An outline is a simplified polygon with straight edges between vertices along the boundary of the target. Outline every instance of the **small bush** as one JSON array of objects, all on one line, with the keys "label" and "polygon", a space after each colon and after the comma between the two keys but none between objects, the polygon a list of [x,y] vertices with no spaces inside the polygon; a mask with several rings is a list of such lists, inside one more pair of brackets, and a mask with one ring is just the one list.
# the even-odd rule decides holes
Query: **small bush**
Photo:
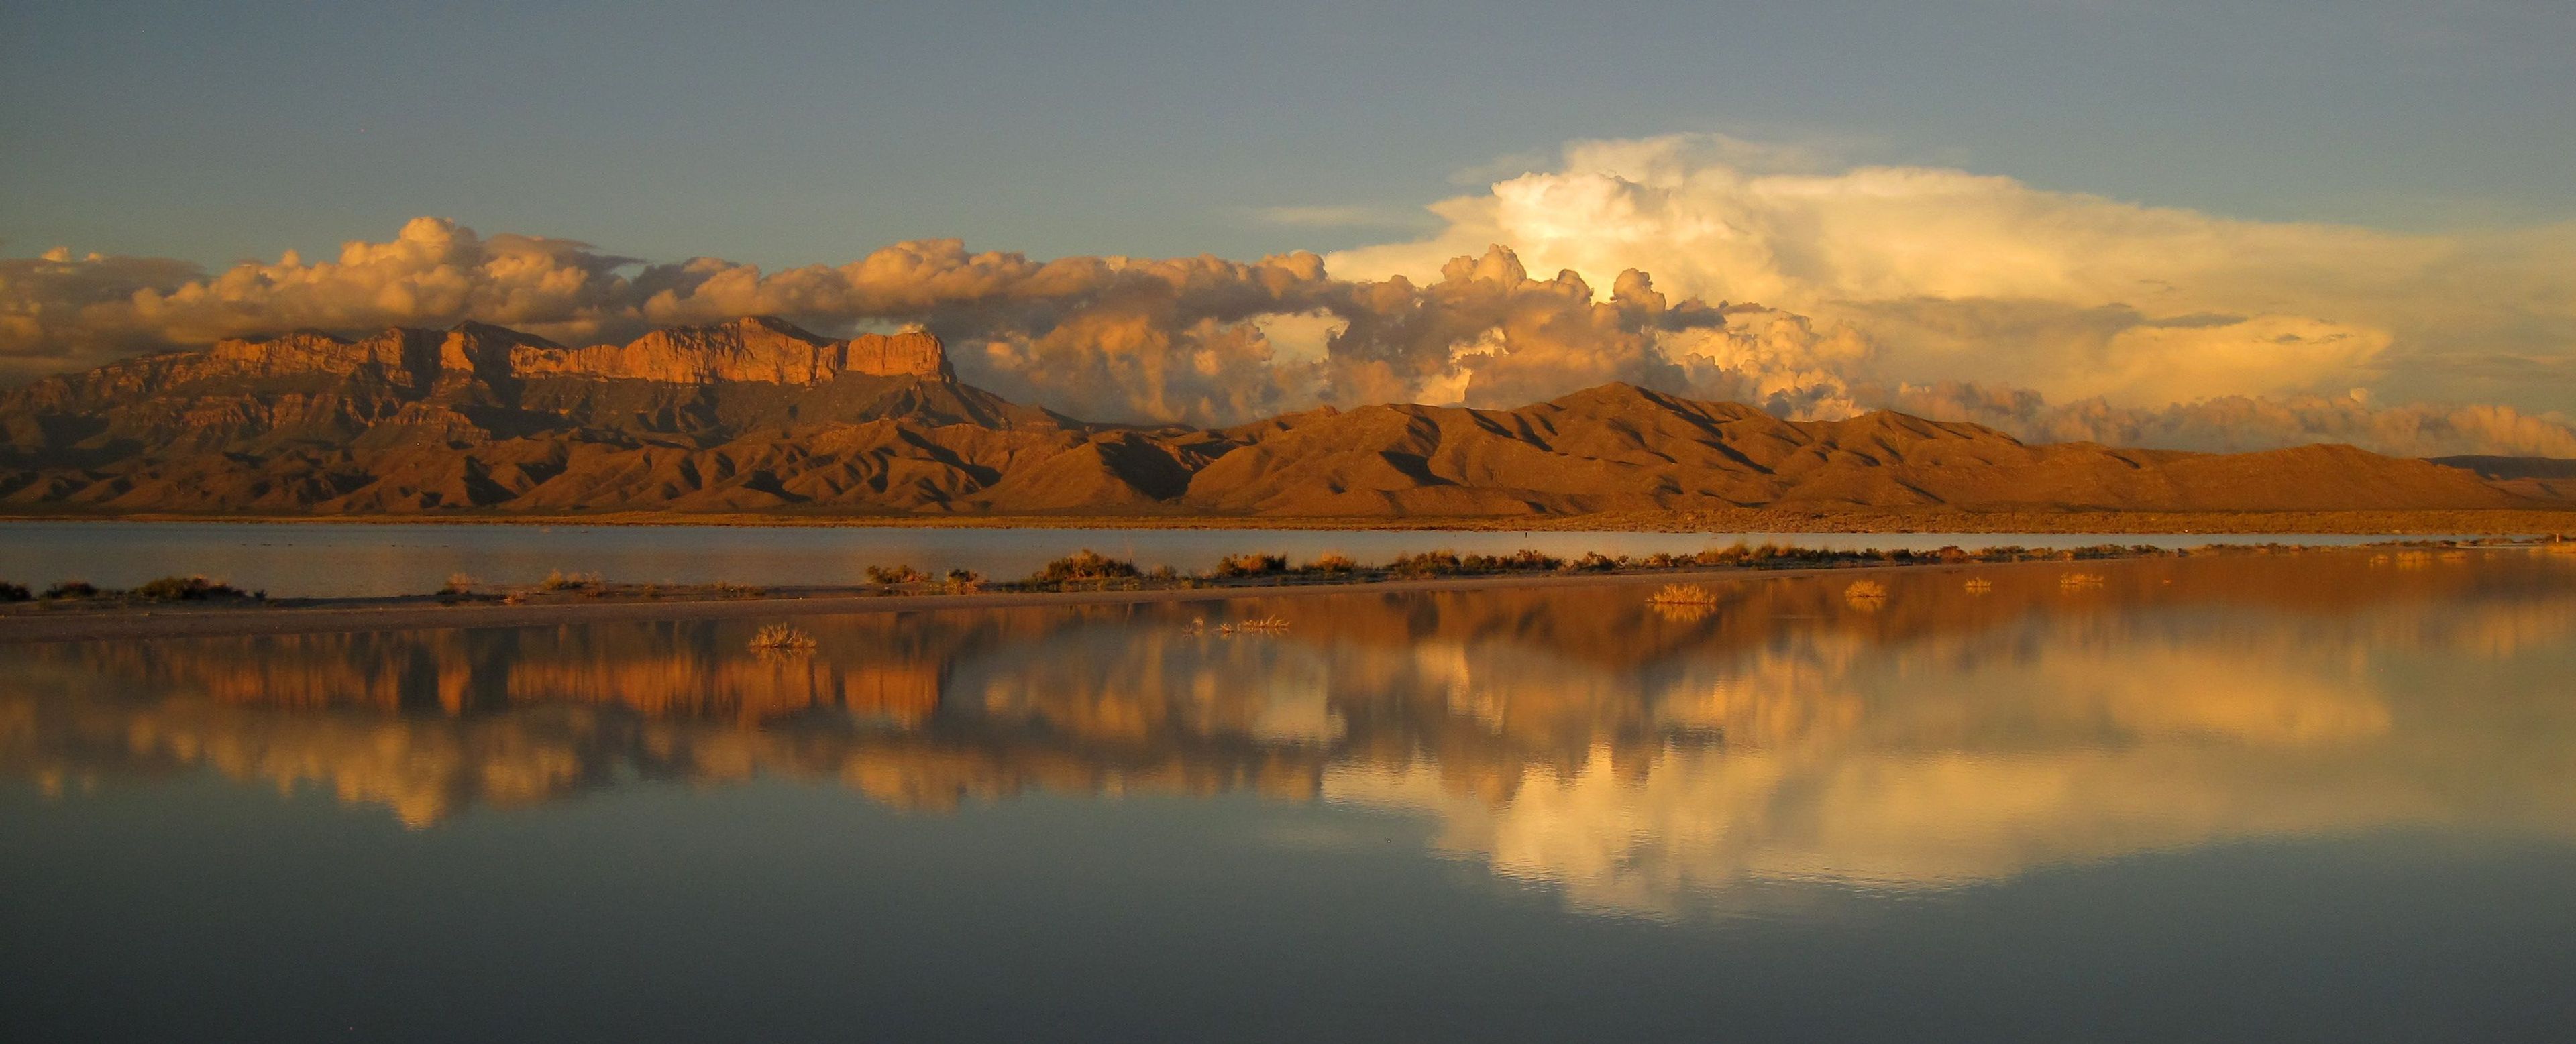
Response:
[{"label": "small bush", "polygon": [[1305,567],[1307,571],[1328,574],[1347,574],[1356,571],[1358,567],[1354,560],[1343,554],[1329,552],[1318,556]]},{"label": "small bush", "polygon": [[1693,557],[1695,564],[1706,566],[1729,566],[1742,564],[1750,558],[1751,550],[1744,542],[1740,541],[1726,548],[1711,548],[1703,550]]},{"label": "small bush", "polygon": [[48,588],[41,597],[48,600],[77,600],[98,597],[101,593],[100,589],[85,581],[74,580],[57,583]]},{"label": "small bush", "polygon": [[440,593],[450,595],[461,595],[469,593],[477,581],[471,576],[462,572],[448,574]]},{"label": "small bush", "polygon": [[1222,557],[1211,574],[1219,578],[1237,578],[1261,576],[1285,572],[1289,566],[1286,556],[1260,553],[1229,554]]},{"label": "small bush", "polygon": [[245,593],[227,584],[219,583],[200,575],[187,577],[173,576],[163,577],[148,582],[130,592],[135,597],[151,601],[190,601],[214,598],[243,598]]},{"label": "small bush", "polygon": [[1480,566],[1485,571],[1505,572],[1520,571],[1552,571],[1563,567],[1564,561],[1532,549],[1523,549],[1507,555],[1499,556],[1470,556],[1469,565]]},{"label": "small bush", "polygon": [[551,570],[541,584],[543,588],[550,591],[577,590],[597,586],[601,581],[597,574],[568,573],[558,570]]},{"label": "small bush", "polygon": [[1052,583],[1137,578],[1142,575],[1132,561],[1112,558],[1085,548],[1074,554],[1048,562],[1032,579],[1041,583]]},{"label": "small bush", "polygon": [[1598,552],[1590,552],[1571,563],[1571,568],[1577,571],[1596,572],[1604,572],[1616,570],[1625,564],[1625,560],[1604,555]]},{"label": "small bush", "polygon": [[927,582],[931,579],[928,574],[907,564],[891,566],[867,566],[864,572],[871,582],[886,585],[910,584]]},{"label": "small bush", "polygon": [[26,587],[14,583],[0,582],[0,603],[20,602],[29,601],[32,596]]},{"label": "small bush", "polygon": [[1389,561],[1387,568],[1390,572],[1400,576],[1452,575],[1462,571],[1462,560],[1455,552],[1442,550],[1401,555]]},{"label": "small bush", "polygon": [[1507,572],[1552,571],[1564,566],[1563,560],[1529,549],[1524,549],[1505,555],[1460,554],[1444,550],[1400,556],[1389,563],[1388,570],[1400,576],[1471,575]]},{"label": "small bush", "polygon": [[952,568],[945,573],[945,582],[949,587],[964,590],[970,590],[980,586],[984,578],[982,574],[971,570],[960,568]]}]

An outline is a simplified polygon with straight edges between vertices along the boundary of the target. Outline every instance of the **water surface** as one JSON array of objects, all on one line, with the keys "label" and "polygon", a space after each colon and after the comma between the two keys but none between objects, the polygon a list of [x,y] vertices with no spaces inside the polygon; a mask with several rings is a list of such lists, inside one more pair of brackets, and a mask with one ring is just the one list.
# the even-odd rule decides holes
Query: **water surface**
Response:
[{"label": "water surface", "polygon": [[[754,656],[750,620],[0,647],[0,1038],[37,1040],[938,1039],[2565,1040],[2576,1027],[2576,623],[2576,556],[2482,550],[2441,554],[2320,553],[1880,572],[1885,598],[1855,597],[1850,576],[1758,576],[1715,584],[1715,607],[1657,611],[1640,585],[799,618],[820,644],[811,656]],[[1285,632],[1227,638],[1214,625],[1276,613]]]}]

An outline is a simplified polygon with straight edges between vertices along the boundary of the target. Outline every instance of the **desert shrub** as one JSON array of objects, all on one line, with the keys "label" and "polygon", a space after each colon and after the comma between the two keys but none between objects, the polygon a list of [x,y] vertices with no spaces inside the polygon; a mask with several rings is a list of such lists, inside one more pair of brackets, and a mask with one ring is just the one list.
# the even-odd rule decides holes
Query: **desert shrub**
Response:
[{"label": "desert shrub", "polygon": [[1307,564],[1306,571],[1331,574],[1347,574],[1357,570],[1357,563],[1349,557],[1340,553],[1328,552],[1318,556]]},{"label": "desert shrub", "polygon": [[13,583],[0,582],[0,602],[22,602],[30,600],[31,595],[27,587]]},{"label": "desert shrub", "polygon": [[542,588],[550,591],[575,590],[596,586],[601,582],[597,574],[568,573],[558,570],[551,570],[541,583]]},{"label": "desert shrub", "polygon": [[100,589],[86,581],[72,580],[57,583],[48,588],[41,597],[50,600],[73,600],[97,597],[102,593]]},{"label": "desert shrub", "polygon": [[1471,572],[1552,571],[1564,566],[1563,560],[1532,549],[1523,549],[1503,556],[1469,555],[1462,563]]},{"label": "desert shrub", "polygon": [[1235,578],[1259,576],[1285,572],[1288,566],[1287,556],[1261,553],[1227,554],[1221,558],[1212,572],[1213,576],[1221,578]]},{"label": "desert shrub", "polygon": [[461,572],[456,572],[449,575],[439,593],[450,596],[459,596],[470,593],[477,581],[471,576]]},{"label": "desert shrub", "polygon": [[1705,549],[1694,556],[1695,563],[1705,566],[1735,566],[1751,564],[1768,557],[1776,550],[1775,545],[1768,543],[1757,549],[1740,540],[1728,547]]},{"label": "desert shrub", "polygon": [[1562,560],[1530,548],[1503,555],[1470,554],[1462,556],[1453,551],[1441,550],[1400,556],[1390,561],[1387,569],[1398,576],[1470,575],[1502,572],[1551,571],[1563,567]]},{"label": "desert shrub", "polygon": [[720,597],[731,598],[749,598],[763,596],[766,592],[764,588],[751,585],[722,581],[718,581],[711,585],[712,590]]},{"label": "desert shrub", "polygon": [[235,598],[244,596],[243,592],[234,587],[199,576],[167,576],[150,581],[134,589],[131,593],[134,597],[152,601],[204,600],[211,598]]},{"label": "desert shrub", "polygon": [[871,582],[886,585],[921,583],[931,580],[928,574],[907,564],[891,566],[867,566],[864,572]]},{"label": "desert shrub", "polygon": [[963,589],[979,586],[985,578],[980,573],[962,568],[952,568],[945,573],[945,581],[948,586]]},{"label": "desert shrub", "polygon": [[1844,596],[1847,601],[1857,606],[1869,606],[1886,600],[1890,594],[1884,584],[1873,580],[1860,580],[1851,584],[1845,589]]},{"label": "desert shrub", "polygon": [[1616,558],[1597,552],[1589,552],[1572,562],[1570,567],[1576,571],[1603,572],[1615,570],[1624,564],[1624,559]]},{"label": "desert shrub", "polygon": [[1396,556],[1386,565],[1389,572],[1402,576],[1452,575],[1462,572],[1463,568],[1461,558],[1454,551],[1438,550]]},{"label": "desert shrub", "polygon": [[1085,548],[1071,555],[1048,562],[1032,579],[1044,583],[1137,578],[1142,575],[1132,561],[1113,558]]}]

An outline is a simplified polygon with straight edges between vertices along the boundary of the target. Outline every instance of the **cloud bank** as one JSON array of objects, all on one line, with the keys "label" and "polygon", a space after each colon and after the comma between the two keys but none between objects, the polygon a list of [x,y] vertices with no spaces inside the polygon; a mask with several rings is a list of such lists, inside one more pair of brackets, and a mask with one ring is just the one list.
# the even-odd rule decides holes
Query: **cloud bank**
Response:
[{"label": "cloud bank", "polygon": [[1510,243],[1534,269],[1570,268],[1596,280],[1627,267],[1649,270],[1668,291],[1706,299],[1752,302],[1858,328],[1877,346],[1872,371],[1886,381],[2006,381],[2060,400],[2099,396],[2128,407],[2214,396],[2340,391],[2359,385],[2472,400],[2532,394],[2521,404],[2563,408],[2576,386],[2576,223],[2483,234],[2406,235],[2348,226],[2246,221],[2032,188],[2012,179],[1921,167],[1824,168],[1815,157],[1709,135],[1572,145],[1558,171],[1524,174],[1434,206],[1448,227],[1428,240],[1347,251],[1328,259],[1337,275],[1364,278],[1433,271],[1447,258],[1492,243]]},{"label": "cloud bank", "polygon": [[246,262],[213,273],[177,260],[49,252],[0,262],[0,376],[19,379],[145,352],[307,327],[348,333],[481,319],[572,343],[625,339],[652,327],[772,313],[826,332],[919,325],[945,337],[965,379],[1082,417],[1221,425],[1308,406],[1400,401],[1513,406],[1610,380],[1755,403],[1786,417],[1823,420],[1880,407],[1993,425],[2022,436],[2215,450],[2339,440],[2414,456],[2466,452],[2576,456],[2576,434],[2560,411],[2576,398],[2576,225],[2471,236],[2405,235],[2350,227],[2241,221],[2032,188],[2010,179],[1933,168],[1835,168],[1806,154],[1706,136],[1576,144],[1555,171],[1523,174],[1430,208],[1440,228],[1425,239],[1320,256],[1302,252],[1259,259],[1076,257],[1042,260],[940,240],[895,243],[850,263],[775,270],[711,258],[651,264],[564,239],[476,232],[446,219],[416,218],[387,242],[351,241],[335,260]]}]

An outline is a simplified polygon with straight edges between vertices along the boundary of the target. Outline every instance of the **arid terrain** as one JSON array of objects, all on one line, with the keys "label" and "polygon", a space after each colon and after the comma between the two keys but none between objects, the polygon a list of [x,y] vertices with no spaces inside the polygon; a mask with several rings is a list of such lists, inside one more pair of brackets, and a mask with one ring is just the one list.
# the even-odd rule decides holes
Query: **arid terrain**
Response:
[{"label": "arid terrain", "polygon": [[1759,529],[2547,531],[2562,528],[2568,489],[2557,462],[2483,458],[2448,465],[2327,444],[2231,455],[2023,442],[1987,428],[1880,411],[1832,422],[1787,422],[1755,409],[1612,383],[1508,411],[1398,404],[1296,413],[1225,429],[1090,423],[1009,401],[957,380],[939,341],[925,332],[826,339],[772,318],[749,317],[714,326],[660,330],[627,344],[566,347],[500,327],[469,323],[442,331],[395,328],[354,342],[314,331],[131,359],[0,393],[0,509],[16,515],[299,517],[892,520],[1115,520],[1128,523],[1477,524]]}]

